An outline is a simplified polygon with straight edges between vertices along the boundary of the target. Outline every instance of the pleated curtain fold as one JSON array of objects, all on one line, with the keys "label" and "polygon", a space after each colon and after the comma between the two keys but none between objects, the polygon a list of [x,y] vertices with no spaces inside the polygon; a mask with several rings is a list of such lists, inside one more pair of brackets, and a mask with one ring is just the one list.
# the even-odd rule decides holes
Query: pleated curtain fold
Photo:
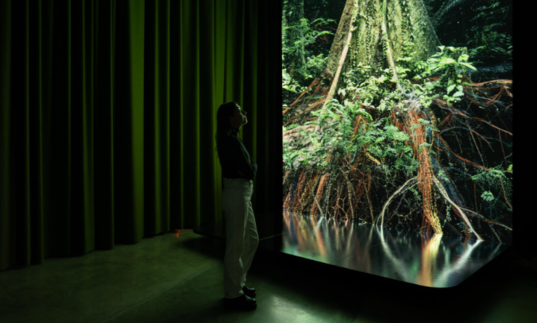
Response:
[{"label": "pleated curtain fold", "polygon": [[237,100],[249,115],[249,123],[241,129],[240,136],[259,167],[253,199],[254,209],[259,212],[281,210],[281,197],[274,194],[281,179],[281,7],[278,1],[220,0],[115,0],[84,0],[70,1],[48,0],[5,0],[0,2],[0,193],[0,271],[15,265],[41,264],[46,257],[82,255],[96,249],[112,249],[115,243],[136,243],[145,237],[222,220],[220,197],[222,186],[221,168],[215,152],[216,112],[221,103]]}]

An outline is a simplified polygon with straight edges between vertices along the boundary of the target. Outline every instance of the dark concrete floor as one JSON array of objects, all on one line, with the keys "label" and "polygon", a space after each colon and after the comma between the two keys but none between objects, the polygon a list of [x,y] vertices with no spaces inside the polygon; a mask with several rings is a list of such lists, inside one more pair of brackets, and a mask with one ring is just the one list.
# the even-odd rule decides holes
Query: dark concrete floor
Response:
[{"label": "dark concrete floor", "polygon": [[236,312],[223,307],[223,258],[225,247],[223,240],[198,235],[189,230],[182,230],[179,237],[171,233],[145,239],[137,245],[118,245],[109,251],[95,251],[81,257],[65,258],[47,258],[44,264],[20,269],[11,269],[0,272],[0,323],[33,322],[127,322],[131,323],[190,322],[294,322],[463,322],[512,323],[537,321],[537,265],[533,268],[511,248],[485,266],[457,287],[441,289],[428,288],[375,276],[259,249],[248,275],[248,285],[257,289],[257,310],[248,312]]}]

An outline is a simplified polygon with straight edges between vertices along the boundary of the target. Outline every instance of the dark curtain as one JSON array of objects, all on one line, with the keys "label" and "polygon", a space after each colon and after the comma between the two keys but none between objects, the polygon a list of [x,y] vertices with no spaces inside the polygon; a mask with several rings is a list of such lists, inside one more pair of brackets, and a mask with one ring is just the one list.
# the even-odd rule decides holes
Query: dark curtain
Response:
[{"label": "dark curtain", "polygon": [[111,249],[117,243],[138,243],[142,238],[206,223],[222,221],[220,198],[222,187],[221,167],[215,150],[216,114],[219,104],[235,100],[249,113],[249,123],[241,129],[240,135],[259,168],[254,188],[253,204],[256,212],[281,212],[281,5],[279,1],[231,0],[119,0],[2,0],[0,4],[0,221],[0,270],[19,265],[41,264],[46,257],[82,255],[96,249]]}]

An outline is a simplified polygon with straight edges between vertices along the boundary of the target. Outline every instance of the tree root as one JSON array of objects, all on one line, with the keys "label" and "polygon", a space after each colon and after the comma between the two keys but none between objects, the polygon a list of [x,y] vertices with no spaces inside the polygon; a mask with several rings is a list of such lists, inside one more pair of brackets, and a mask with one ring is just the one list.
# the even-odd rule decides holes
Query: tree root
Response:
[{"label": "tree root", "polygon": [[435,176],[432,176],[433,179],[438,189],[442,195],[450,204],[456,208],[463,219],[470,229],[476,236],[479,240],[484,240],[474,229],[466,216],[459,206],[450,199],[444,189],[442,185],[439,181]]},{"label": "tree root", "polygon": [[[384,225],[384,214],[388,205],[390,204],[392,200],[395,196],[404,192],[411,187],[417,185],[417,177],[417,176],[410,179],[404,184],[394,193],[392,194],[388,200],[384,205],[381,213],[375,222],[378,222],[380,218],[381,220],[381,225]],[[411,183],[415,181],[416,183]],[[408,185],[411,184],[413,185]]]}]

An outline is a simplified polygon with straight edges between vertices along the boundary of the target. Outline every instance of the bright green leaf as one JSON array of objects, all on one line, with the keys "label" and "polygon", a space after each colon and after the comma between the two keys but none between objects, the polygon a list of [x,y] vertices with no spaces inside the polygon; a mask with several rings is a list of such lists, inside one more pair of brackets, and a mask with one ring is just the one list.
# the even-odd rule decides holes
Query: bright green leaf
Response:
[{"label": "bright green leaf", "polygon": [[465,66],[469,68],[477,71],[477,69],[471,65],[466,63],[462,63],[462,61],[460,64]]}]

